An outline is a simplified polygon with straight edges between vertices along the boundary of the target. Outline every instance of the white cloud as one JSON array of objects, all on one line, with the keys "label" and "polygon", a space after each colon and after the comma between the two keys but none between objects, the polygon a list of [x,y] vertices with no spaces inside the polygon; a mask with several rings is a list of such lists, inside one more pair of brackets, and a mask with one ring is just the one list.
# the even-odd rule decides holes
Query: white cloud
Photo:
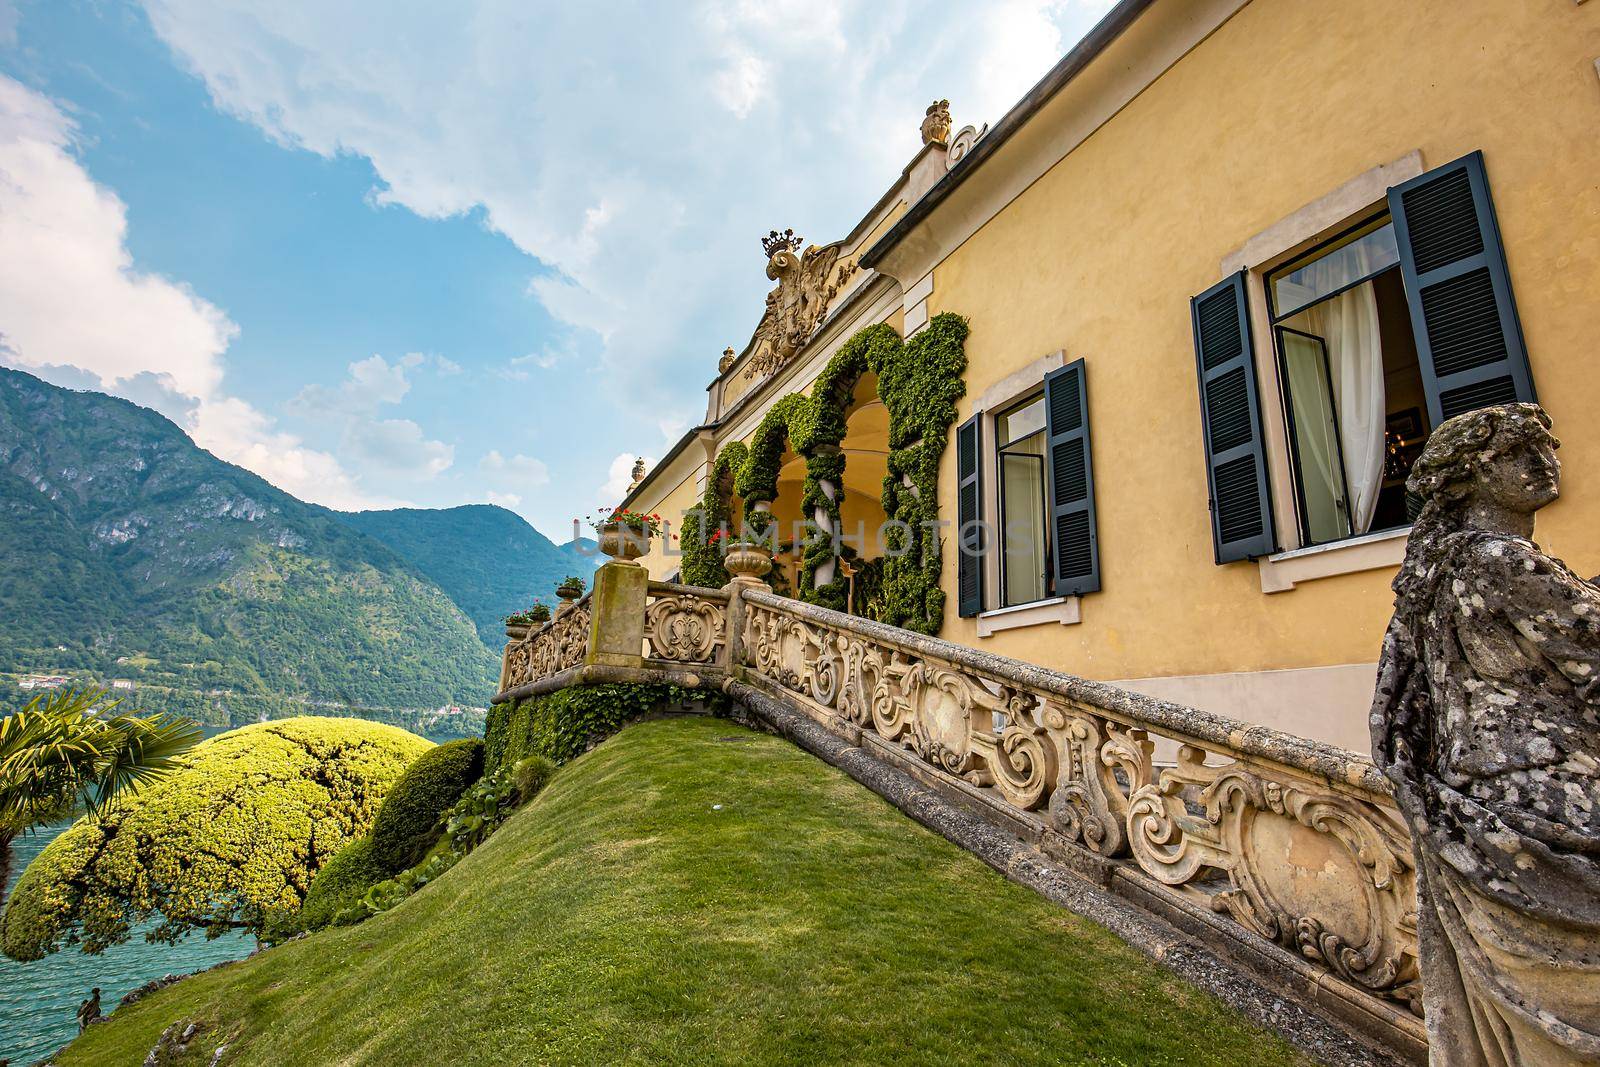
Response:
[{"label": "white cloud", "polygon": [[[632,453],[620,453],[612,460],[608,469],[607,481],[596,491],[596,501],[601,505],[617,505],[624,498],[632,482],[632,469],[638,457]],[[654,457],[645,457],[647,469],[655,464]]]},{"label": "white cloud", "polygon": [[399,404],[411,391],[410,372],[426,363],[426,356],[409,352],[392,364],[379,354],[348,364],[346,378],[334,388],[316,383],[303,388],[289,404],[292,411],[339,427],[343,449],[380,469],[422,480],[432,479],[454,465],[454,445],[428,439],[419,424],[409,419],[379,418],[380,408]]},{"label": "white cloud", "polygon": [[537,458],[521,454],[506,457],[499,450],[495,449],[485,454],[480,461],[480,467],[486,471],[513,475],[523,487],[537,487],[550,483],[550,473],[547,464]]},{"label": "white cloud", "polygon": [[[185,427],[202,447],[253,470],[290,493],[335,507],[366,507],[385,503],[363,491],[332,455],[307,447],[297,436],[276,430],[271,418],[223,390],[224,353],[239,329],[224,312],[179,282],[136,269],[126,246],[126,207],[112,192],[96,184],[73,155],[77,128],[54,102],[9,78],[0,75],[0,360],[75,387],[101,389],[154,405]],[[0,8],[0,34],[6,29],[6,8]]]},{"label": "white cloud", "polygon": [[[759,316],[766,281],[756,237],[772,227],[794,226],[819,243],[846,233],[916,151],[918,123],[928,99],[950,97],[958,123],[991,121],[1050,66],[1110,0],[952,4],[941,10],[862,0],[714,0],[633,7],[624,30],[606,5],[541,5],[535,18],[522,0],[477,0],[452,19],[398,11],[374,20],[366,10],[312,0],[144,0],[156,32],[205,81],[216,103],[284,142],[328,156],[354,152],[370,160],[382,182],[373,197],[434,219],[482,208],[484,222],[551,268],[531,279],[530,290],[554,316],[600,340],[599,401],[633,415],[685,404],[711,375],[722,346],[742,343]],[[548,352],[500,370],[510,380],[525,380]]]}]

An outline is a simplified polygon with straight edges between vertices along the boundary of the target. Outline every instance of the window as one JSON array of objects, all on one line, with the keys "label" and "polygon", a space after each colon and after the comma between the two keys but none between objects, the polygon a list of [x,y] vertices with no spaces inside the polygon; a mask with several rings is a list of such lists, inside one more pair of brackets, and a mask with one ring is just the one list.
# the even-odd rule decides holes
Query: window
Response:
[{"label": "window", "polygon": [[[1039,370],[1044,380],[1017,386],[1002,399],[998,411],[977,410],[956,430],[957,607],[960,617],[975,617],[990,611],[1082,596],[1101,589],[1085,359]],[[1070,621],[1078,621],[1074,604]]]},{"label": "window", "polygon": [[1012,606],[1044,599],[1047,595],[1048,553],[1046,525],[1046,422],[1044,396],[1040,393],[995,417],[999,495],[1001,555],[1000,564],[1001,606]]},{"label": "window", "polygon": [[[1481,152],[1472,154],[1389,188],[1385,206],[1337,238],[1267,275],[1270,339],[1278,368],[1301,545],[1311,545],[1404,525],[1410,520],[1403,483],[1429,431],[1450,417],[1484,406],[1537,399]],[[1220,564],[1272,555],[1286,517],[1273,514],[1265,441],[1263,399],[1256,372],[1248,292],[1254,277],[1244,269],[1191,299],[1191,312],[1215,561]]]},{"label": "window", "polygon": [[1312,545],[1406,525],[1410,521],[1404,483],[1428,433],[1427,402],[1401,272],[1395,226],[1386,211],[1266,276],[1302,545]]}]

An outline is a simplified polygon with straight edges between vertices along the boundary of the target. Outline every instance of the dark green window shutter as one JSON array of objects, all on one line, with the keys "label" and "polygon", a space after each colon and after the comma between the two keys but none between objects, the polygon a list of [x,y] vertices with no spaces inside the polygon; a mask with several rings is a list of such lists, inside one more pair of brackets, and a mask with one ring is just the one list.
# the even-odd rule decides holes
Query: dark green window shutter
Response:
[{"label": "dark green window shutter", "polygon": [[1084,360],[1080,359],[1048,374],[1044,382],[1046,408],[1053,591],[1056,596],[1082,595],[1101,589]]},{"label": "dark green window shutter", "polygon": [[1535,394],[1481,152],[1477,152],[1390,189],[1388,197],[1401,256],[1402,271],[1432,425],[1472,409],[1514,401],[1534,401]]},{"label": "dark green window shutter", "polygon": [[1262,435],[1259,397],[1249,327],[1244,272],[1240,272],[1193,299],[1191,309],[1197,359],[1215,559],[1218,564],[1270,554],[1276,548]]},{"label": "dark green window shutter", "polygon": [[983,517],[981,476],[982,467],[980,415],[975,415],[957,429],[957,453],[958,497],[957,520],[958,574],[958,612],[960,617],[974,617],[983,610],[983,554],[986,544],[981,525]]}]

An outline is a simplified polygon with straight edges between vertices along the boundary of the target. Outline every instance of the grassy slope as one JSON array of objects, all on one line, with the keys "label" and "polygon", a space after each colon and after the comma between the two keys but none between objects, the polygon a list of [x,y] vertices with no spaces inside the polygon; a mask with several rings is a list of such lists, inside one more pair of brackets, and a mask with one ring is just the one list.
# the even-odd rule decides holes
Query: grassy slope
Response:
[{"label": "grassy slope", "polygon": [[202,1020],[208,1035],[192,1044],[199,1064],[228,1036],[227,1064],[860,1062],[1271,1065],[1301,1063],[1293,1052],[1095,927],[1033,895],[904,817],[840,773],[783,742],[716,721],[679,719],[636,725],[561,771],[546,792],[468,859],[400,907],[360,926],[324,933],[178,984],[91,1030],[59,1064],[138,1064],[165,1025],[180,1019]]}]

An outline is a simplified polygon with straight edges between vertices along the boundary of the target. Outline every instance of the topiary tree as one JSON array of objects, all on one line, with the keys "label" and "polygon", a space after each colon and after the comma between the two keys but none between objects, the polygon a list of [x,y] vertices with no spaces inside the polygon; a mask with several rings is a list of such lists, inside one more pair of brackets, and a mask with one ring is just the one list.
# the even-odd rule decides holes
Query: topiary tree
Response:
[{"label": "topiary tree", "polygon": [[361,720],[304,717],[252,725],[198,744],[183,769],[96,820],[81,819],[47,847],[23,873],[6,908],[0,935],[6,956],[29,961],[75,943],[91,954],[126,940],[134,924],[156,917],[150,940],[174,941],[194,929],[215,935],[232,928],[259,931],[274,912],[298,910],[317,870],[349,841],[368,832],[387,791],[413,760],[434,746],[399,728]]},{"label": "topiary tree", "polygon": [[450,742],[433,748],[410,765],[390,790],[374,822],[371,836],[373,859],[392,875],[410,867],[422,859],[439,834],[439,818],[482,774],[484,766],[484,745],[482,740],[474,738]]}]

